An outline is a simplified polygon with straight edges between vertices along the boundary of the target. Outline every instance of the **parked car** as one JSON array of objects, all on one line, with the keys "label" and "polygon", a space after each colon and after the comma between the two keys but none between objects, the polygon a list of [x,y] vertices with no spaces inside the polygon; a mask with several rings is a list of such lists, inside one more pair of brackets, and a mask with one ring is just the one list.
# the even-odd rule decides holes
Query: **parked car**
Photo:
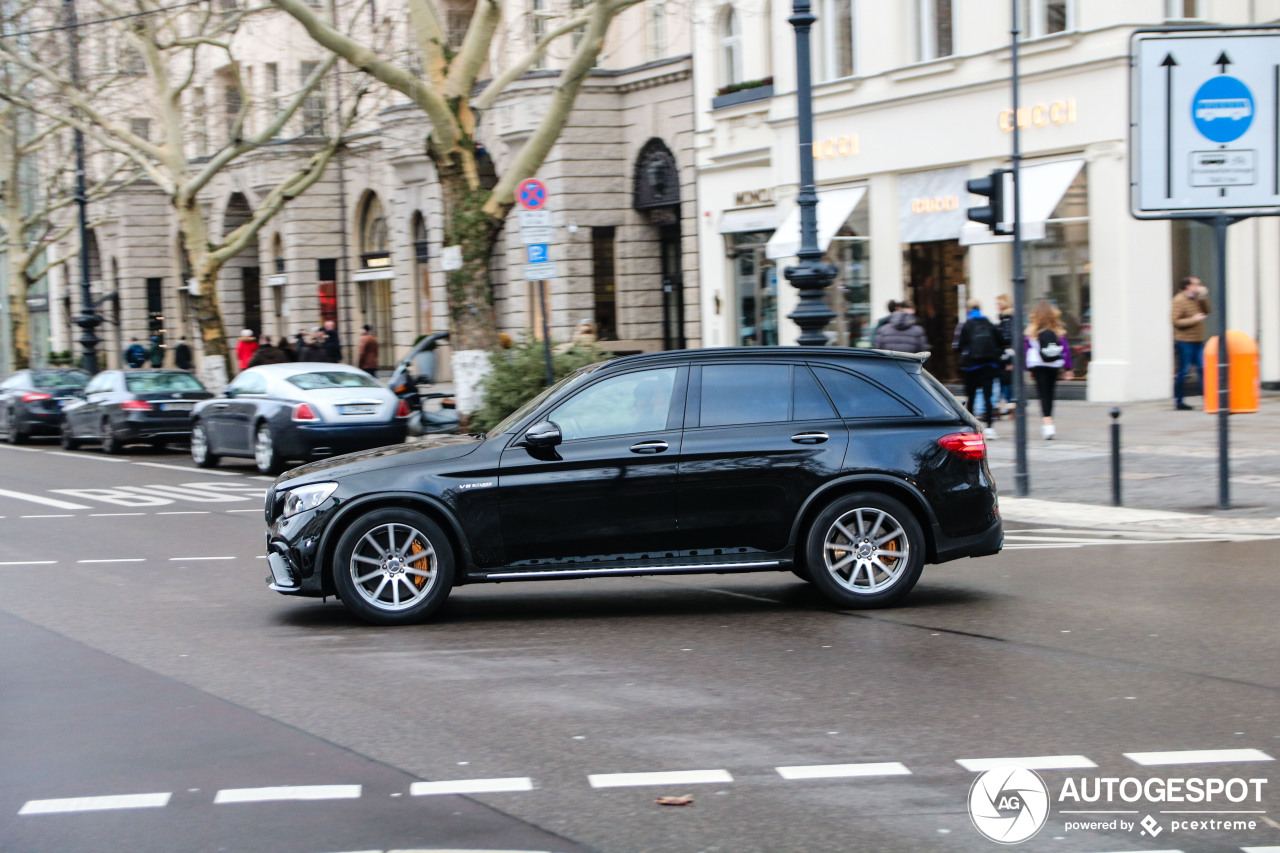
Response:
[{"label": "parked car", "polygon": [[258,366],[241,372],[226,388],[223,395],[197,405],[193,413],[191,452],[194,463],[205,468],[217,465],[222,456],[252,458],[262,474],[278,474],[289,460],[308,460],[404,442],[409,409],[406,403],[359,368],[343,364],[312,362],[300,362]]},{"label": "parked car", "polygon": [[483,437],[438,437],[436,446],[408,445],[307,465],[276,479],[266,500],[268,583],[277,593],[337,597],[359,617],[374,624],[406,624],[431,617],[456,584],[630,575],[794,571],[841,608],[887,606],[900,600],[914,587],[924,564],[997,553],[1004,542],[995,489],[979,424],[922,367],[922,357],[859,349],[787,347],[690,350],[630,356],[584,367],[524,405]]},{"label": "parked car", "polygon": [[0,384],[0,435],[13,444],[24,443],[29,436],[39,434],[58,434],[63,404],[74,398],[90,379],[88,372],[77,369],[24,369],[14,373]]},{"label": "parked car", "polygon": [[84,441],[99,442],[104,452],[110,454],[120,453],[126,444],[144,442],[158,448],[171,441],[188,439],[190,435],[191,413],[196,403],[213,396],[197,378],[187,371],[171,369],[103,370],[90,380],[77,399],[65,403],[62,410],[61,441],[63,449],[74,450]]},{"label": "parked car", "polygon": [[[452,395],[440,392],[421,392],[421,386],[434,384],[436,374],[437,350],[449,337],[449,332],[438,332],[424,337],[416,343],[414,347],[396,366],[387,384],[409,407],[411,413],[407,431],[412,435],[456,433],[460,424]],[[430,400],[441,400],[439,408],[426,409],[423,404]]]}]

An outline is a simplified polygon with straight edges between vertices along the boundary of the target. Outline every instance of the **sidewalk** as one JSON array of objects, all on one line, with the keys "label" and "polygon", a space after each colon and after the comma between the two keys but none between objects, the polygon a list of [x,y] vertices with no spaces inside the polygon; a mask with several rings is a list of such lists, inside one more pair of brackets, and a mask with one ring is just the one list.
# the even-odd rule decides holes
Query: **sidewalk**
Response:
[{"label": "sidewalk", "polygon": [[1056,437],[1051,441],[1042,440],[1039,403],[1029,400],[1027,421],[1029,490],[1028,499],[1015,499],[1014,420],[1009,418],[996,422],[997,439],[988,443],[990,465],[1000,490],[1002,511],[1007,519],[1080,525],[1127,524],[1172,528],[1187,526],[1244,532],[1280,532],[1280,395],[1263,392],[1259,413],[1231,416],[1229,424],[1231,510],[1218,511],[1218,416],[1203,413],[1202,398],[1187,398],[1196,411],[1175,411],[1171,400],[1121,404],[1122,509],[1111,507],[1110,430],[1112,404],[1060,400],[1055,405]]}]

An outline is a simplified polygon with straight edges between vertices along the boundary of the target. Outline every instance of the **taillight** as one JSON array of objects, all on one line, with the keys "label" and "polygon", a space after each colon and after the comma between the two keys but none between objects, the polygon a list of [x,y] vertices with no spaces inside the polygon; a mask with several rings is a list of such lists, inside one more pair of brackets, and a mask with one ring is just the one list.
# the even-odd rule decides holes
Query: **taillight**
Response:
[{"label": "taillight", "polygon": [[126,400],[120,404],[120,409],[128,411],[151,411],[153,408],[149,402],[141,400]]},{"label": "taillight", "polygon": [[986,456],[986,446],[982,433],[965,432],[946,435],[938,439],[938,444],[953,455],[966,460],[983,460]]},{"label": "taillight", "polygon": [[52,395],[46,393],[36,392],[31,392],[22,394],[21,401],[24,402],[36,402],[51,399]]},{"label": "taillight", "polygon": [[308,404],[304,403],[300,403],[293,409],[292,420],[297,421],[319,421],[320,419]]},{"label": "taillight", "polygon": [[406,418],[410,416],[411,412],[407,403],[404,399],[400,399],[395,415],[396,418]]}]

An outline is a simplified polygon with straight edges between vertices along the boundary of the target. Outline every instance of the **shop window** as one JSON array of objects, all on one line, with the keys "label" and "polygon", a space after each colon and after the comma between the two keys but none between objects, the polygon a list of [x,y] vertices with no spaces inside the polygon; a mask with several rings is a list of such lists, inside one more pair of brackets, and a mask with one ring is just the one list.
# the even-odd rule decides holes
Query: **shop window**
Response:
[{"label": "shop window", "polygon": [[837,316],[834,324],[835,344],[842,346],[870,346],[874,331],[871,327],[870,272],[869,201],[865,195],[832,239],[825,260],[837,266],[837,276],[829,293],[830,306]]},{"label": "shop window", "polygon": [[322,322],[331,320],[336,323],[338,318],[336,268],[337,270],[337,259],[319,259],[318,266],[318,294],[320,315]]},{"label": "shop window", "polygon": [[953,55],[952,0],[915,0],[916,46],[916,61],[928,61]]},{"label": "shop window", "polygon": [[734,296],[734,309],[736,317],[735,345],[752,346],[769,346],[778,344],[777,285],[777,269],[774,262],[766,258],[766,246],[773,231],[733,233],[726,235],[729,241],[728,250],[733,268]]},{"label": "shop window", "polygon": [[1086,377],[1091,356],[1091,261],[1088,237],[1088,192],[1087,166],[1080,171],[1045,224],[1045,238],[1026,242],[1024,246],[1024,263],[1027,279],[1028,306],[1044,299],[1058,307],[1072,348],[1074,370],[1078,378]]},{"label": "shop window", "polygon": [[818,8],[818,21],[814,32],[816,43],[814,77],[816,83],[853,76],[855,68],[854,59],[854,0],[820,0]]},{"label": "shop window", "polygon": [[1068,0],[1021,0],[1018,7],[1020,39],[1039,38],[1067,31],[1073,28],[1072,13],[1072,3]]},{"label": "shop window", "polygon": [[592,247],[594,314],[598,337],[602,340],[617,340],[616,274],[615,265],[615,227],[592,227]]},{"label": "shop window", "polygon": [[743,82],[743,66],[741,29],[740,16],[731,5],[722,13],[720,25],[720,52],[721,80],[722,86],[728,86]]}]

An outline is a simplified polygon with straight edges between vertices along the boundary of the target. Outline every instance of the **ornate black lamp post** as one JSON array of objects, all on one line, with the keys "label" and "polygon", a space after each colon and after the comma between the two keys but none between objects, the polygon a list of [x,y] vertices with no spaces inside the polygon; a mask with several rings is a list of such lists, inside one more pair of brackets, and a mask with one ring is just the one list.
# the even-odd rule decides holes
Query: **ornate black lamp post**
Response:
[{"label": "ornate black lamp post", "polygon": [[[97,346],[100,340],[95,330],[102,321],[92,297],[90,276],[89,239],[87,220],[87,192],[85,178],[84,138],[78,127],[74,132],[74,143],[76,176],[75,195],[77,201],[80,242],[79,262],[81,277],[81,312],[74,320],[83,329],[79,341],[83,349],[81,367],[92,375],[98,371]],[[79,88],[78,25],[74,0],[65,0],[67,26],[70,44],[70,68],[73,88]]]},{"label": "ornate black lamp post", "polygon": [[784,269],[784,277],[799,290],[799,303],[794,312],[787,316],[801,328],[798,344],[820,346],[828,343],[823,330],[835,316],[825,301],[824,291],[837,275],[836,266],[822,262],[823,251],[817,244],[816,194],[812,150],[813,129],[810,45],[810,30],[817,18],[812,14],[809,0],[793,0],[793,12],[789,19],[796,32],[796,49],[797,79],[796,90],[800,177],[799,196],[801,245],[797,254],[799,264]]}]

